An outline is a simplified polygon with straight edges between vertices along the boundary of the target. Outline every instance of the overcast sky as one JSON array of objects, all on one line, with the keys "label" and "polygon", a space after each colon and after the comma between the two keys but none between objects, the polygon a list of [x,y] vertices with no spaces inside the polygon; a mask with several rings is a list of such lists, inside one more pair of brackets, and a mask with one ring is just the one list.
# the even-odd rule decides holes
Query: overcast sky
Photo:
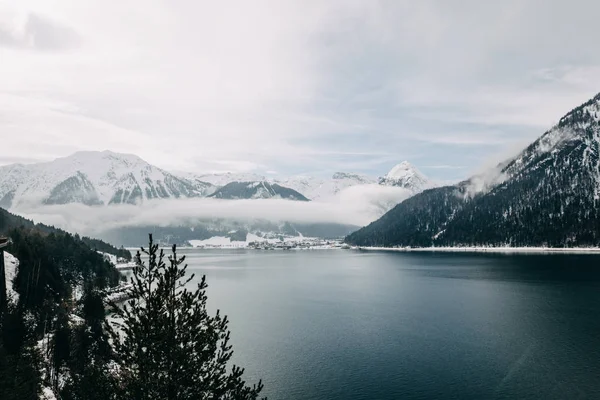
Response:
[{"label": "overcast sky", "polygon": [[326,175],[338,170],[381,175],[401,160],[408,160],[435,179],[459,179],[536,138],[568,111],[600,91],[600,54],[598,50],[600,1],[475,1],[275,0],[271,1],[133,0],[0,0],[0,164],[49,160],[81,150],[108,150],[133,153],[165,169],[195,171],[268,171],[284,175],[300,173]]}]

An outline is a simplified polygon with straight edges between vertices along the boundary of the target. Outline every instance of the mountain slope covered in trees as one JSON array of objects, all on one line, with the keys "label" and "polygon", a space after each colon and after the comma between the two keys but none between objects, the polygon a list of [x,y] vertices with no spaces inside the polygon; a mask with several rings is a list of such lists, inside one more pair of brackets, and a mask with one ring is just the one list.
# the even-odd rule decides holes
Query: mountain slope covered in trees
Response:
[{"label": "mountain slope covered in trees", "polygon": [[229,363],[233,353],[229,340],[228,319],[217,312],[213,317],[206,310],[206,283],[203,277],[196,291],[178,290],[186,274],[183,257],[176,257],[175,248],[167,266],[165,253],[150,241],[147,267],[138,252],[131,285],[126,286],[129,299],[126,306],[107,301],[123,323],[106,319],[107,288],[117,284],[122,278],[118,271],[98,253],[78,237],[51,227],[38,225],[0,209],[0,231],[9,235],[12,241],[6,249],[19,259],[17,276],[10,283],[18,295],[0,301],[0,398],[4,400],[49,399],[91,400],[208,398],[257,399],[262,389],[262,382],[251,386],[243,380],[243,369]]},{"label": "mountain slope covered in trees", "polygon": [[[29,232],[35,232],[39,234],[47,235],[53,233],[63,235],[70,235],[68,232],[54,227],[38,223],[37,224],[32,221],[15,214],[11,213],[0,207],[0,235],[5,235],[12,230],[17,229],[23,230]],[[98,239],[76,235],[73,237],[82,242],[92,250],[96,250],[102,252],[112,254],[116,256],[131,260],[131,252],[122,248],[118,248],[104,241]]]},{"label": "mountain slope covered in trees", "polygon": [[[103,290],[118,284],[121,278],[120,274],[96,249],[130,257],[127,253],[99,240],[79,237],[49,226],[37,224],[0,208],[0,235],[7,235],[13,241],[4,249],[18,259],[16,276],[6,282],[12,288],[8,301],[0,303],[0,399],[38,399],[43,386],[47,389],[58,385],[58,371],[64,369],[69,362],[76,362],[81,366],[90,365],[90,360],[82,354],[75,355],[76,351],[91,351],[91,335],[86,324],[71,331],[70,322],[75,309],[87,315],[85,301],[92,299],[103,304],[99,295]],[[83,304],[78,304],[76,292],[84,290]],[[90,387],[98,382],[92,379],[80,387]],[[96,397],[84,396],[83,398],[102,398],[102,392]],[[100,317],[104,318],[104,308]]]},{"label": "mountain slope covered in trees", "polygon": [[456,185],[427,190],[402,202],[378,220],[346,237],[347,243],[363,246],[546,246],[553,247],[600,246],[600,94],[569,112],[553,127],[515,157],[502,163],[493,171],[485,176],[475,176]]},{"label": "mountain slope covered in trees", "polygon": [[278,185],[278,184],[265,181],[256,181],[254,182],[232,182],[227,184],[213,193],[210,197],[221,199],[227,199],[231,200],[236,199],[268,199],[275,198],[302,201],[308,201],[308,199],[300,193],[292,189]]}]

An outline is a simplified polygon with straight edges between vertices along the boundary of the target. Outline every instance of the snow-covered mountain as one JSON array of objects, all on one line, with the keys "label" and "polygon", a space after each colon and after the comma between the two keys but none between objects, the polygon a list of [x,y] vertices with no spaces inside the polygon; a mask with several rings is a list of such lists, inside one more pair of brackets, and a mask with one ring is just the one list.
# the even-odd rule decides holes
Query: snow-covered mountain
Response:
[{"label": "snow-covered mountain", "polygon": [[514,157],[505,161],[486,174],[478,175],[458,184],[429,190],[405,200],[375,222],[348,236],[348,243],[366,246],[540,246],[547,247],[600,246],[600,118],[600,93],[590,100],[566,114],[559,123]]},{"label": "snow-covered mountain", "polygon": [[25,165],[16,164],[0,167],[0,207],[15,208],[25,205],[80,203],[87,205],[136,204],[152,199],[188,198],[212,196],[218,198],[238,199],[259,198],[293,198],[303,200],[328,201],[350,187],[361,186],[368,192],[378,185],[401,187],[414,194],[432,186],[429,180],[408,162],[401,162],[384,177],[378,179],[361,174],[338,172],[326,179],[308,176],[296,176],[279,179],[268,179],[255,173],[215,173],[211,174],[171,173],[150,164],[135,155],[114,153],[110,151],[97,152],[85,151],[49,162]]},{"label": "snow-covered mountain", "polygon": [[102,152],[78,152],[70,156],[49,162],[26,165],[16,164],[0,167],[0,206],[7,208],[14,207],[26,203],[57,204],[80,203],[88,205],[131,204],[154,198],[185,198],[206,196],[214,191],[214,186],[206,182],[179,177],[161,169],[151,165],[135,155],[114,153],[109,151]]},{"label": "snow-covered mountain", "polygon": [[188,173],[182,172],[184,173],[177,173],[177,175],[190,180],[195,180],[209,183],[217,187],[221,187],[233,182],[244,182],[267,181],[266,177],[258,174],[247,172],[239,172],[235,173],[231,172],[198,174]]},{"label": "snow-covered mountain", "polygon": [[379,178],[378,183],[382,185],[399,187],[407,189],[414,193],[417,193],[434,186],[431,181],[415,167],[407,161],[404,161],[395,166],[383,177]]},{"label": "snow-covered mountain", "polygon": [[336,195],[345,189],[356,186],[377,184],[385,186],[392,186],[407,189],[410,193],[415,194],[427,189],[436,186],[428,178],[408,162],[404,161],[392,168],[388,174],[383,177],[377,179],[366,175],[360,174],[340,172],[335,173],[330,179],[324,179],[307,176],[295,176],[278,181],[282,185],[291,188],[303,194],[308,198],[312,200],[326,200]]},{"label": "snow-covered mountain", "polygon": [[283,186],[293,189],[314,201],[325,200],[336,195],[342,190],[352,186],[371,184],[376,183],[375,179],[365,175],[337,172],[329,179],[324,179],[308,176],[295,176],[277,181]]},{"label": "snow-covered mountain", "polygon": [[209,196],[220,199],[228,199],[232,200],[239,199],[274,199],[272,198],[282,199],[304,201],[308,201],[308,199],[300,193],[292,189],[281,186],[275,183],[270,183],[266,181],[256,181],[252,182],[231,182],[219,189]]}]

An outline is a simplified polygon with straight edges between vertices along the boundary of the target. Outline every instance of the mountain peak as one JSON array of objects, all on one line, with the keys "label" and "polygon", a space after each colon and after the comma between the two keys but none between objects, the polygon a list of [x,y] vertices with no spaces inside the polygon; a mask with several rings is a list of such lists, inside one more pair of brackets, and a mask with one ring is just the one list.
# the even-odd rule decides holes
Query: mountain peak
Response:
[{"label": "mountain peak", "polygon": [[600,121],[600,92],[598,94],[586,102],[570,111],[560,119],[558,126],[561,127],[568,125],[574,125],[586,126],[592,123],[596,123]]},{"label": "mountain peak", "polygon": [[428,178],[424,175],[415,167],[407,161],[402,161],[402,162],[393,167],[384,177],[379,178],[379,183],[383,185],[400,187],[405,188],[414,192],[419,192],[431,186],[431,183]]},{"label": "mountain peak", "polygon": [[422,175],[410,162],[406,161],[402,161],[402,162],[398,164],[391,169],[386,176],[387,179],[397,179],[405,176],[408,174],[417,174]]},{"label": "mountain peak", "polygon": [[349,236],[348,243],[364,246],[469,246],[596,247],[600,245],[600,238],[597,228],[600,222],[600,172],[598,167],[600,150],[600,94],[567,113],[556,126],[546,132],[516,156],[500,164],[489,173],[473,177],[456,185],[441,187],[424,192],[401,203],[377,221]]},{"label": "mountain peak", "polygon": [[148,163],[136,155],[116,153],[111,151],[79,151],[68,156],[44,163],[32,164],[18,168],[7,166],[0,168],[0,204],[10,207],[31,203],[56,204],[81,203],[92,205],[123,204],[121,203],[135,204],[147,200],[159,198],[201,197],[212,190],[209,184],[178,177]]},{"label": "mountain peak", "polygon": [[126,153],[119,153],[108,150],[100,151],[88,151],[84,150],[82,151],[78,151],[68,156],[57,159],[58,160],[81,161],[102,160],[106,160],[115,162],[120,162],[130,164],[149,164],[144,160],[137,155]]}]

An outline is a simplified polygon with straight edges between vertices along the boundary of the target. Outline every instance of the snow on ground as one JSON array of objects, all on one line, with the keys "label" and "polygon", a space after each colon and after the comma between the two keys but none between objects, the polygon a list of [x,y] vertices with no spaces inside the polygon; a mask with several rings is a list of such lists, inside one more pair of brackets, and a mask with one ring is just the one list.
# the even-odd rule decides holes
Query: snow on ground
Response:
[{"label": "snow on ground", "polygon": [[13,285],[13,281],[16,276],[19,263],[18,259],[11,254],[5,251],[4,254],[5,274],[5,278],[8,297],[12,297],[16,302],[18,299],[18,293],[14,290]]},{"label": "snow on ground", "polygon": [[233,241],[228,237],[219,236],[215,236],[208,239],[202,240],[189,240],[190,244],[194,247],[217,247],[238,248],[242,248],[247,246],[247,241]]},{"label": "snow on ground", "polygon": [[[216,236],[203,240],[190,240],[189,242],[192,247],[208,247],[231,248],[244,248],[248,247],[250,243],[264,243],[275,244],[282,243],[282,241],[279,236],[275,238],[265,238],[249,232],[246,237],[246,241],[233,241],[228,237]],[[321,239],[301,236],[289,236],[287,237],[283,237],[283,243],[287,243],[315,242]]]},{"label": "snow on ground", "polygon": [[421,248],[401,247],[396,248],[386,247],[352,247],[352,249],[358,249],[368,251],[385,251],[408,252],[476,252],[499,253],[526,253],[530,254],[551,253],[578,254],[596,254],[600,253],[600,248],[596,247],[557,248],[541,247],[425,247]]},{"label": "snow on ground", "polygon": [[48,387],[44,387],[42,390],[42,394],[41,392],[39,399],[42,400],[56,400],[56,397],[52,390]]},{"label": "snow on ground", "polygon": [[123,283],[109,290],[104,300],[108,304],[109,302],[113,302],[118,303],[130,299],[130,291],[133,287],[133,284],[129,283]]},{"label": "snow on ground", "polygon": [[[257,234],[248,233],[246,237],[246,243],[254,242],[267,243],[278,243],[280,242],[279,238],[267,238],[256,235]],[[292,238],[285,238],[286,241]]]},{"label": "snow on ground", "polygon": [[103,257],[113,265],[117,265],[117,256],[112,254],[99,251],[96,251],[100,254],[104,256]]}]

